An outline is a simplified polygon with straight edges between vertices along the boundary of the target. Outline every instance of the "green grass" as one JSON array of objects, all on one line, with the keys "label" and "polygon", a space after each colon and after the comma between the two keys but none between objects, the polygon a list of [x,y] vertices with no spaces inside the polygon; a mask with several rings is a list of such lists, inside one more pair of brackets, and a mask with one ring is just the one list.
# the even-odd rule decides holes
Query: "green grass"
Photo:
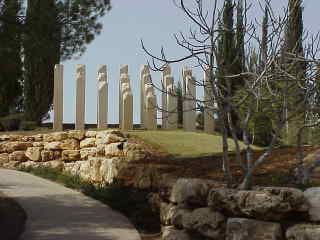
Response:
[{"label": "green grass", "polygon": [[60,183],[69,188],[75,189],[105,204],[127,216],[134,225],[140,232],[151,233],[155,233],[160,232],[160,220],[159,211],[156,212],[152,210],[148,200],[148,196],[151,192],[147,190],[141,190],[129,187],[125,187],[120,184],[115,184],[107,186],[103,186],[95,185],[82,179],[78,176],[61,172],[57,170],[44,167],[33,168],[32,166],[27,168],[20,168],[19,170],[27,172],[46,179]]},{"label": "green grass", "polygon": [[[214,155],[222,153],[222,141],[221,136],[217,135],[208,134],[200,132],[188,132],[181,130],[172,131],[164,130],[159,130],[157,131],[129,131],[130,136],[136,137],[150,144],[167,152],[175,157],[179,158],[192,157],[198,157]],[[229,147],[229,151],[235,151],[235,146],[232,139],[228,139]],[[261,148],[254,146],[252,146],[254,150],[260,150]],[[240,141],[240,147],[244,149],[244,144]]]}]

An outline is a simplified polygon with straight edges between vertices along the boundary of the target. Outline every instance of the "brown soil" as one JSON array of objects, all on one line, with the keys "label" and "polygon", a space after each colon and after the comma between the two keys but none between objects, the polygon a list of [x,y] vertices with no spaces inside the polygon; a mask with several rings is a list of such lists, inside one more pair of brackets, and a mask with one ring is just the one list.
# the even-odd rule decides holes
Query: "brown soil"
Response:
[{"label": "brown soil", "polygon": [[25,223],[27,218],[25,212],[19,204],[12,199],[6,196],[0,192],[0,232],[1,240],[18,240],[20,236],[24,230]]}]

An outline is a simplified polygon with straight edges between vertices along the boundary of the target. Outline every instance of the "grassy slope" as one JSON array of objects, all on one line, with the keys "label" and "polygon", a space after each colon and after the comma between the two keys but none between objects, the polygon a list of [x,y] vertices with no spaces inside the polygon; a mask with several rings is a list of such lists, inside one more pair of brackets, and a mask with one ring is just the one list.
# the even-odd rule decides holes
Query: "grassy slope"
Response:
[{"label": "grassy slope", "polygon": [[[130,131],[129,134],[155,146],[167,151],[170,155],[171,154],[176,157],[186,157],[205,156],[217,154],[222,152],[222,143],[221,136],[217,135],[208,134],[200,132],[186,132],[182,130],[172,131],[168,131],[160,130],[158,131]],[[233,151],[235,148],[235,146],[232,139],[228,139],[229,147],[229,151]],[[240,141],[240,145],[243,149],[244,144]],[[254,149],[258,150],[258,147],[253,146],[253,150]]]}]

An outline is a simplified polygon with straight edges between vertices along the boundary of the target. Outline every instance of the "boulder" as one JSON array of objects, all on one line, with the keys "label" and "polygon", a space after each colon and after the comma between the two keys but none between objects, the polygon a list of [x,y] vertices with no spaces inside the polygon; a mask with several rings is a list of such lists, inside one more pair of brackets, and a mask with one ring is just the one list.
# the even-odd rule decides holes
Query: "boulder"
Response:
[{"label": "boulder", "polygon": [[34,161],[41,161],[41,152],[43,149],[43,147],[28,147],[28,148],[25,153],[26,157],[27,156],[29,160]]},{"label": "boulder", "polygon": [[219,240],[224,239],[224,237],[226,226],[226,219],[221,213],[213,211],[209,208],[198,208],[191,212],[186,214],[182,215],[182,222],[183,228],[189,231],[198,233],[202,236],[215,240]]},{"label": "boulder", "polygon": [[101,144],[97,144],[96,151],[97,151],[97,155],[104,156],[105,156],[105,145]]},{"label": "boulder", "polygon": [[33,147],[43,147],[43,149],[46,143],[47,145],[47,142],[33,142],[32,145],[33,143]]},{"label": "boulder", "polygon": [[65,150],[79,150],[80,148],[79,144],[79,140],[75,139],[71,138],[73,139],[67,139],[62,141],[60,145],[60,149]]},{"label": "boulder", "polygon": [[101,160],[100,172],[102,179],[103,182],[107,184],[111,184],[115,182],[118,176],[119,169],[119,165],[118,162],[120,161],[122,161],[117,158],[113,158],[109,159],[105,159]]},{"label": "boulder", "polygon": [[149,156],[150,154],[142,145],[134,143],[122,142],[120,143],[111,143],[105,146],[105,156],[109,158],[116,157],[120,157],[129,162],[137,162],[142,160],[146,160]]},{"label": "boulder", "polygon": [[32,147],[33,145],[32,143],[28,142],[5,142],[0,144],[0,152],[13,153],[11,152],[18,151],[25,151],[28,147]]},{"label": "boulder", "polygon": [[305,191],[304,192],[304,196],[308,205],[309,205],[309,219],[312,221],[320,221],[320,187],[312,187],[314,188],[310,188]]},{"label": "boulder", "polygon": [[0,135],[0,142],[5,141],[11,140],[10,139],[10,135]]},{"label": "boulder", "polygon": [[66,162],[72,161],[76,161],[80,160],[81,156],[80,155],[80,151],[78,150],[63,150],[62,153],[62,160]]},{"label": "boulder", "polygon": [[73,175],[80,175],[80,169],[81,165],[85,163],[85,161],[78,161],[76,162],[68,163],[64,163],[64,171],[69,173]]},{"label": "boulder", "polygon": [[85,137],[85,131],[81,130],[70,130],[68,133],[68,138],[75,139],[79,141],[83,140]]},{"label": "boulder", "polygon": [[17,141],[21,142],[23,137],[25,136],[21,135],[10,135],[9,137],[9,141]]},{"label": "boulder", "polygon": [[43,134],[43,141],[48,142],[53,142],[60,141],[64,140],[68,138],[68,133],[66,132],[53,132],[55,133]]},{"label": "boulder", "polygon": [[107,130],[103,131],[98,131],[96,135],[97,140],[98,139],[102,139],[107,138],[107,136],[111,134],[116,135],[119,137],[120,137],[124,138],[124,136],[122,132],[118,130]]},{"label": "boulder", "polygon": [[44,162],[60,159],[61,157],[61,152],[59,151],[43,150],[41,153],[41,161]]},{"label": "boulder", "polygon": [[38,163],[33,161],[25,161],[27,162],[22,162],[20,165],[20,167],[26,168],[33,167],[31,168],[36,168],[42,166]]},{"label": "boulder", "polygon": [[195,179],[179,178],[173,186],[170,197],[170,202],[183,206],[187,208],[206,207],[207,205],[207,200],[209,189],[208,185],[202,180],[200,179]]},{"label": "boulder", "polygon": [[108,144],[112,143],[125,142],[126,140],[126,139],[115,134],[107,134],[105,137],[101,138],[97,138],[96,142],[98,146],[98,144]]},{"label": "boulder", "polygon": [[60,160],[52,160],[54,161],[50,161],[43,163],[43,166],[54,169],[61,171],[64,169],[64,162]]},{"label": "boulder", "polygon": [[83,148],[95,147],[96,145],[96,138],[86,138],[80,142],[80,146],[81,150]]},{"label": "boulder", "polygon": [[43,140],[43,134],[39,134],[32,136],[34,137],[34,141],[38,142],[42,142]]},{"label": "boulder", "polygon": [[86,161],[82,162],[81,166],[80,164],[79,174],[83,179],[96,183],[100,183],[102,182],[102,178],[100,170],[102,161],[102,159],[97,157],[91,157]]},{"label": "boulder", "polygon": [[160,217],[161,225],[164,226],[168,226],[173,225],[172,223],[172,219],[173,217],[177,212],[179,208],[175,205],[169,203],[161,202],[160,205]]},{"label": "boulder", "polygon": [[4,166],[2,165],[9,162],[9,154],[7,153],[3,153],[1,154],[0,155],[0,166]]},{"label": "boulder", "polygon": [[90,138],[95,138],[97,133],[97,131],[89,131],[91,130],[85,132],[85,137]]},{"label": "boulder", "polygon": [[289,240],[319,240],[320,238],[320,225],[306,224],[298,224],[288,228],[286,232],[286,239]]},{"label": "boulder", "polygon": [[33,136],[23,136],[21,139],[22,141],[27,142],[31,142],[35,141],[35,137]]},{"label": "boulder", "polygon": [[173,227],[163,227],[162,232],[162,240],[192,240],[195,238],[191,238],[191,236],[184,230],[180,230],[176,229]]},{"label": "boulder", "polygon": [[81,160],[86,160],[90,157],[95,157],[97,154],[97,148],[93,147],[89,148],[86,148],[80,149],[80,152]]},{"label": "boulder", "polygon": [[280,223],[269,222],[243,218],[229,218],[227,221],[226,240],[279,240],[283,240],[283,235]]},{"label": "boulder", "polygon": [[44,145],[44,149],[47,150],[61,150],[61,142],[48,142]]},{"label": "boulder", "polygon": [[263,220],[277,221],[289,218],[295,214],[303,219],[305,216],[308,210],[302,191],[292,188],[288,188],[268,187],[250,191],[240,191],[232,189],[227,189],[221,188],[211,189],[208,198],[208,205],[215,210],[223,213],[227,216],[234,217],[244,217],[255,218]]},{"label": "boulder", "polygon": [[23,163],[19,161],[9,161],[8,163],[4,163],[3,166],[4,168],[15,169],[21,165],[19,164]]},{"label": "boulder", "polygon": [[28,159],[25,154],[25,151],[16,151],[12,153],[9,156],[9,161],[12,162],[23,162],[28,161]]}]

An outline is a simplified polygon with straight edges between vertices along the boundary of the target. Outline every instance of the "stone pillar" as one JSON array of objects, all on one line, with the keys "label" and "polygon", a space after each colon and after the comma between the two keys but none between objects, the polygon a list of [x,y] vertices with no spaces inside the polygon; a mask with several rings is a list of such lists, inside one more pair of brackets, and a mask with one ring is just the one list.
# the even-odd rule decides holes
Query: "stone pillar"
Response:
[{"label": "stone pillar", "polygon": [[[192,128],[192,124],[191,122],[193,118],[192,114],[189,112],[192,107],[192,105],[189,100],[186,100],[191,97],[193,96],[190,96],[190,91],[194,92],[192,86],[190,86],[191,82],[189,81],[188,83],[187,80],[188,78],[192,77],[192,69],[185,67],[182,70],[182,86],[183,106],[183,129],[187,131],[194,131],[195,129],[195,122],[194,124],[194,128]],[[193,83],[194,89],[195,91],[195,86]],[[191,115],[192,119],[189,119]],[[194,95],[195,97],[195,92]]]},{"label": "stone pillar", "polygon": [[148,77],[145,76],[148,75],[149,75],[151,79],[150,72],[148,65],[143,65],[140,72],[140,126],[141,128],[145,128],[145,114],[146,110],[145,101],[146,96],[145,95],[145,85],[148,83],[145,81],[148,81]]},{"label": "stone pillar", "polygon": [[168,113],[167,124],[167,129],[170,130],[174,130],[178,128],[178,120],[177,101],[177,97],[175,96],[176,90],[176,89],[173,84],[170,84],[167,88],[167,109]]},{"label": "stone pillar", "polygon": [[[162,118],[161,116],[162,122],[162,129],[166,129],[167,127],[168,116],[167,111],[167,88],[172,82],[173,84],[173,78],[169,76],[171,76],[171,69],[170,65],[167,65],[164,69],[162,73],[162,78],[161,82],[162,86],[162,107],[161,105],[162,113]],[[168,77],[170,78],[167,78]]]},{"label": "stone pillar", "polygon": [[53,130],[58,131],[62,131],[63,129],[63,65],[59,64],[56,64],[54,68],[54,96],[53,103],[54,115],[53,126]]},{"label": "stone pillar", "polygon": [[121,65],[120,68],[120,72],[119,89],[119,128],[121,128],[122,120],[122,102],[123,104],[122,97],[122,83],[129,81],[128,72],[128,65]]},{"label": "stone pillar", "polygon": [[204,73],[204,102],[205,100],[204,109],[204,132],[210,134],[214,133],[215,128],[214,111],[213,112],[214,104],[214,97],[212,88],[212,84],[210,83],[209,72],[207,69]]},{"label": "stone pillar", "polygon": [[145,84],[145,115],[144,113],[145,128],[149,130],[153,130],[157,129],[157,111],[156,107],[157,107],[156,95],[155,95],[153,86],[151,84],[147,84],[146,86]]},{"label": "stone pillar", "polygon": [[131,89],[129,80],[129,76],[126,74],[122,74],[121,77],[122,81],[121,88],[121,95],[122,105],[121,103],[122,108],[120,110],[122,118],[121,120],[120,129],[124,131],[133,129],[133,97]]},{"label": "stone pillar", "polygon": [[78,130],[83,130],[85,127],[85,73],[86,75],[85,69],[85,65],[81,64],[78,64],[76,68],[76,114],[75,129]]},{"label": "stone pillar", "polygon": [[185,131],[195,131],[196,129],[196,91],[195,78],[189,75],[186,76],[185,85],[185,97],[183,107],[184,116],[183,119],[183,126]]},{"label": "stone pillar", "polygon": [[98,129],[105,129],[109,126],[107,124],[108,104],[108,86],[107,73],[107,69],[106,65],[100,65],[98,69],[98,89],[97,110],[97,125]]}]

